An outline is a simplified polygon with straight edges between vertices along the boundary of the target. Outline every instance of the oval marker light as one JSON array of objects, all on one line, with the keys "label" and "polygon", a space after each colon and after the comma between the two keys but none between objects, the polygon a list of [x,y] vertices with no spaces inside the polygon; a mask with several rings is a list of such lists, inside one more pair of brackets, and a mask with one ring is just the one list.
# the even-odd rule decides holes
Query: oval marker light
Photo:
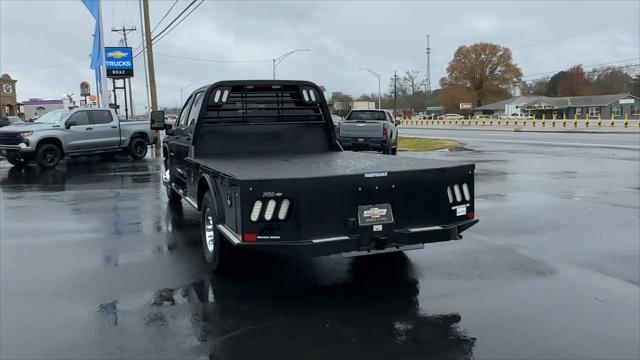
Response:
[{"label": "oval marker light", "polygon": [[455,185],[454,186],[454,192],[457,203],[458,202],[462,201],[462,196],[459,185],[457,184]]},{"label": "oval marker light", "polygon": [[463,194],[466,201],[469,201],[471,197],[470,196],[470,192],[467,183],[463,183],[462,188]]},{"label": "oval marker light", "polygon": [[226,102],[229,95],[229,90],[224,90],[222,97],[221,102]]},{"label": "oval marker light", "polygon": [[453,196],[452,191],[450,186],[448,186],[447,189],[447,193],[449,202],[452,203],[453,203]]},{"label": "oval marker light", "polygon": [[308,102],[309,101],[309,97],[308,93],[306,89],[303,89],[302,92],[303,98],[305,102]]},{"label": "oval marker light", "polygon": [[220,90],[216,90],[215,94],[214,95],[214,102],[219,102],[221,94]]},{"label": "oval marker light", "polygon": [[254,203],[254,204],[250,217],[250,219],[254,222],[256,222],[258,220],[262,206],[262,201],[258,200]]},{"label": "oval marker light", "polygon": [[265,220],[270,221],[273,217],[274,212],[276,204],[276,201],[272,199],[273,200],[269,200],[266,207],[264,216]]},{"label": "oval marker light", "polygon": [[278,214],[278,218],[279,220],[283,220],[286,218],[288,211],[290,203],[291,202],[287,199],[283,199],[281,203]]}]

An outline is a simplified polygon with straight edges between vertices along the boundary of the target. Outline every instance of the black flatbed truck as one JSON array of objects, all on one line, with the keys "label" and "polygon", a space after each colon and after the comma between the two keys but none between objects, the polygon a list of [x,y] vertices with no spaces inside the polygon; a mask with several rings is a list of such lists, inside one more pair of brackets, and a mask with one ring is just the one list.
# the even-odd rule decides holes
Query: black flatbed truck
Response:
[{"label": "black flatbed truck", "polygon": [[163,181],[170,201],[176,202],[182,199],[200,211],[203,248],[210,269],[216,272],[235,259],[229,256],[234,247],[309,256],[332,255],[355,256],[418,249],[426,243],[460,239],[462,232],[477,223],[474,210],[474,165],[405,157],[343,151],[337,141],[328,107],[319,86],[307,81],[219,81],[194,91],[185,104],[174,128],[164,124],[164,112],[152,112],[151,128],[167,130],[163,145],[164,166]]}]

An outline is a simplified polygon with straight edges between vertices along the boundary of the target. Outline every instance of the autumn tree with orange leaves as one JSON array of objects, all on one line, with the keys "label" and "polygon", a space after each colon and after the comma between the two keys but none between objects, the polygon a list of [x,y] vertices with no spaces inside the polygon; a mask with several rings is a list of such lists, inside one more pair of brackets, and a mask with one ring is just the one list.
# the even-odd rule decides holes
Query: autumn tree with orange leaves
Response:
[{"label": "autumn tree with orange leaves", "polygon": [[459,111],[459,103],[470,102],[478,106],[502,100],[511,97],[511,87],[521,82],[522,72],[513,61],[510,49],[496,44],[484,43],[480,43],[467,46],[460,46],[456,51],[452,61],[448,64],[447,75],[440,80],[442,91],[440,101],[442,106],[448,111]]}]

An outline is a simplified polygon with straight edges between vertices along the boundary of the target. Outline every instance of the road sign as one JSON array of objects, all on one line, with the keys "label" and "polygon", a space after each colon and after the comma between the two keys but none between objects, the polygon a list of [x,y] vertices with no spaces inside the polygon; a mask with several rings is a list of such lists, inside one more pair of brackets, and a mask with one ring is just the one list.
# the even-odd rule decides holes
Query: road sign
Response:
[{"label": "road sign", "polygon": [[91,102],[95,102],[97,99],[98,98],[94,95],[90,95],[89,98]]},{"label": "road sign", "polygon": [[86,81],[82,81],[80,84],[80,96],[89,96],[90,94],[90,84],[87,82]]},{"label": "road sign", "polygon": [[133,56],[131,47],[105,47],[105,60],[107,75],[110,78],[126,78],[133,77],[134,72],[133,69]]},{"label": "road sign", "polygon": [[469,110],[473,108],[473,104],[471,103],[460,103],[459,106],[460,110]]}]

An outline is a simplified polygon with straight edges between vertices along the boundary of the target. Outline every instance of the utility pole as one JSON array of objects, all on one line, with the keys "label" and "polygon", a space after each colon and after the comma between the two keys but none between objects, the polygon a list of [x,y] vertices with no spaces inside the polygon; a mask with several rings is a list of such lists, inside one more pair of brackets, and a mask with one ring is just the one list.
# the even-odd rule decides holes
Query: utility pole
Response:
[{"label": "utility pole", "polygon": [[[127,34],[129,32],[131,32],[136,31],[136,27],[127,28],[123,25],[122,28],[118,28],[112,27],[111,31],[121,33],[123,37],[125,47],[128,47]],[[134,113],[134,107],[132,93],[133,93],[131,85],[131,79],[127,77],[127,85],[129,89],[129,107],[131,110],[131,115],[135,114]],[[127,100],[125,97],[125,105]]]},{"label": "utility pole", "polygon": [[430,66],[430,55],[431,51],[430,44],[430,36],[431,35],[427,34],[427,45],[426,49],[427,61],[427,71],[425,87],[425,92],[428,94],[432,93],[431,92],[431,87]]},{"label": "utility pole", "polygon": [[397,113],[397,73],[398,72],[394,71],[394,115],[393,113],[394,119]]},{"label": "utility pole", "polygon": [[[144,67],[145,83],[145,88],[146,106],[145,111],[149,113],[150,105],[149,87],[148,72],[146,55],[143,50],[142,55]],[[142,0],[138,0],[139,14],[140,23],[141,31],[141,44],[145,44],[145,35],[143,30],[144,28],[143,16],[142,5]]]},{"label": "utility pole", "polygon": [[[154,63],[152,47],[152,41],[150,25],[149,8],[149,0],[142,0],[144,21],[144,28],[146,49],[148,61],[148,69],[151,104],[151,111],[157,111],[157,102],[156,85]],[[159,139],[156,143],[156,155],[160,154],[160,142]]]}]

